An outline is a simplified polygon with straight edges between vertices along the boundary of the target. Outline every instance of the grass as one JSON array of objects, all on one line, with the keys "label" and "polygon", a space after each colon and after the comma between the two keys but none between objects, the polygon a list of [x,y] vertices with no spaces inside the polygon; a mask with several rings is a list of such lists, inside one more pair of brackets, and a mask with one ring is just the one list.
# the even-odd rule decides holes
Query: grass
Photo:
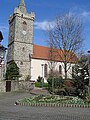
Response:
[{"label": "grass", "polygon": [[82,99],[81,99],[77,97],[67,96],[61,97],[57,95],[48,95],[46,96],[42,95],[38,95],[40,96],[35,96],[27,98],[24,98],[17,101],[17,102],[22,103],[49,103],[62,104],[70,104],[83,105],[90,105],[90,102],[87,102]]},{"label": "grass", "polygon": [[[42,88],[42,83],[40,82],[35,82],[35,87],[39,87]],[[48,87],[48,83],[43,83],[43,87],[47,87],[46,88]]]}]

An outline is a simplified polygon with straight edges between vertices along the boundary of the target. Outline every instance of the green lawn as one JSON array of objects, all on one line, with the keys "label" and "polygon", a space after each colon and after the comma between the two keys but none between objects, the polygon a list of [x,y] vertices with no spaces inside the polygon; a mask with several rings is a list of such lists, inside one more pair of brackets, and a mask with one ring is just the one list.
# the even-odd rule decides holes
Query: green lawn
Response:
[{"label": "green lawn", "polygon": [[47,88],[48,87],[48,83],[43,83],[43,86],[41,82],[35,82],[35,87],[40,87],[41,89],[42,86]]}]

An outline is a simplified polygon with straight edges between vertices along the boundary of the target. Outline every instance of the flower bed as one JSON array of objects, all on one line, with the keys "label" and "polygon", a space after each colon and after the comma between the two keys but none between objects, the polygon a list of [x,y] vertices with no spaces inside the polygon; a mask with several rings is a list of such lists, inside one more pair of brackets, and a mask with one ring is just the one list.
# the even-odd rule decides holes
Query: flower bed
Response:
[{"label": "flower bed", "polygon": [[90,102],[86,102],[83,100],[77,97],[66,96],[62,97],[57,95],[50,95],[46,96],[40,95],[39,96],[35,96],[27,98],[25,98],[21,99],[15,102],[18,104],[26,103],[25,104],[26,106],[26,104],[38,106],[37,105],[39,106],[41,105],[48,106],[53,106],[51,105],[58,106],[62,105],[66,106],[68,106],[72,107],[69,105],[76,106],[74,105],[79,106],[86,106],[90,107]]}]

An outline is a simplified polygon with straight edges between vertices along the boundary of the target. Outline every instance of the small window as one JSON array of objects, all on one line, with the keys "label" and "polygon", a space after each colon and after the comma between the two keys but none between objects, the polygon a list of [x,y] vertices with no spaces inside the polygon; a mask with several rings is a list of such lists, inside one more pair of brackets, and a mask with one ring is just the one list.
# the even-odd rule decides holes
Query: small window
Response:
[{"label": "small window", "polygon": [[21,60],[20,65],[23,65],[23,62]]},{"label": "small window", "polygon": [[26,25],[28,24],[24,21],[23,24]]},{"label": "small window", "polygon": [[23,30],[25,30],[26,32],[27,28],[27,24],[24,20],[23,25]]},{"label": "small window", "polygon": [[23,14],[20,16],[23,17]]},{"label": "small window", "polygon": [[25,51],[25,48],[23,46],[22,51]]},{"label": "small window", "polygon": [[59,74],[62,74],[62,67],[63,66],[59,65]]}]

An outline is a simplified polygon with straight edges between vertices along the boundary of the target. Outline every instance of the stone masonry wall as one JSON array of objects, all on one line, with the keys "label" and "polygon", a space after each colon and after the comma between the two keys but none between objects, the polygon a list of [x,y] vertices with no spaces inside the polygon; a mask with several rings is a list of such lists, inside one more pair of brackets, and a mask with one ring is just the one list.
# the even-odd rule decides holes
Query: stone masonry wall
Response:
[{"label": "stone masonry wall", "polygon": [[[33,89],[34,87],[34,82],[28,81],[17,81],[11,80],[11,91],[21,91],[21,90],[25,91],[29,91]],[[0,92],[6,92],[6,81],[0,81]]]},{"label": "stone masonry wall", "polygon": [[28,75],[30,75],[30,66],[29,55],[32,54],[33,54],[33,27],[35,15],[32,11],[30,14],[26,12],[21,12],[24,10],[20,11],[22,10],[18,8],[15,8],[14,12],[15,13],[11,15],[9,21],[9,34],[8,47],[9,45],[8,49],[7,62],[11,62],[9,61],[14,60],[17,64],[20,69],[20,72],[21,76],[20,80],[25,80]]},{"label": "stone masonry wall", "polygon": [[0,81],[0,92],[6,92],[6,81]]}]

